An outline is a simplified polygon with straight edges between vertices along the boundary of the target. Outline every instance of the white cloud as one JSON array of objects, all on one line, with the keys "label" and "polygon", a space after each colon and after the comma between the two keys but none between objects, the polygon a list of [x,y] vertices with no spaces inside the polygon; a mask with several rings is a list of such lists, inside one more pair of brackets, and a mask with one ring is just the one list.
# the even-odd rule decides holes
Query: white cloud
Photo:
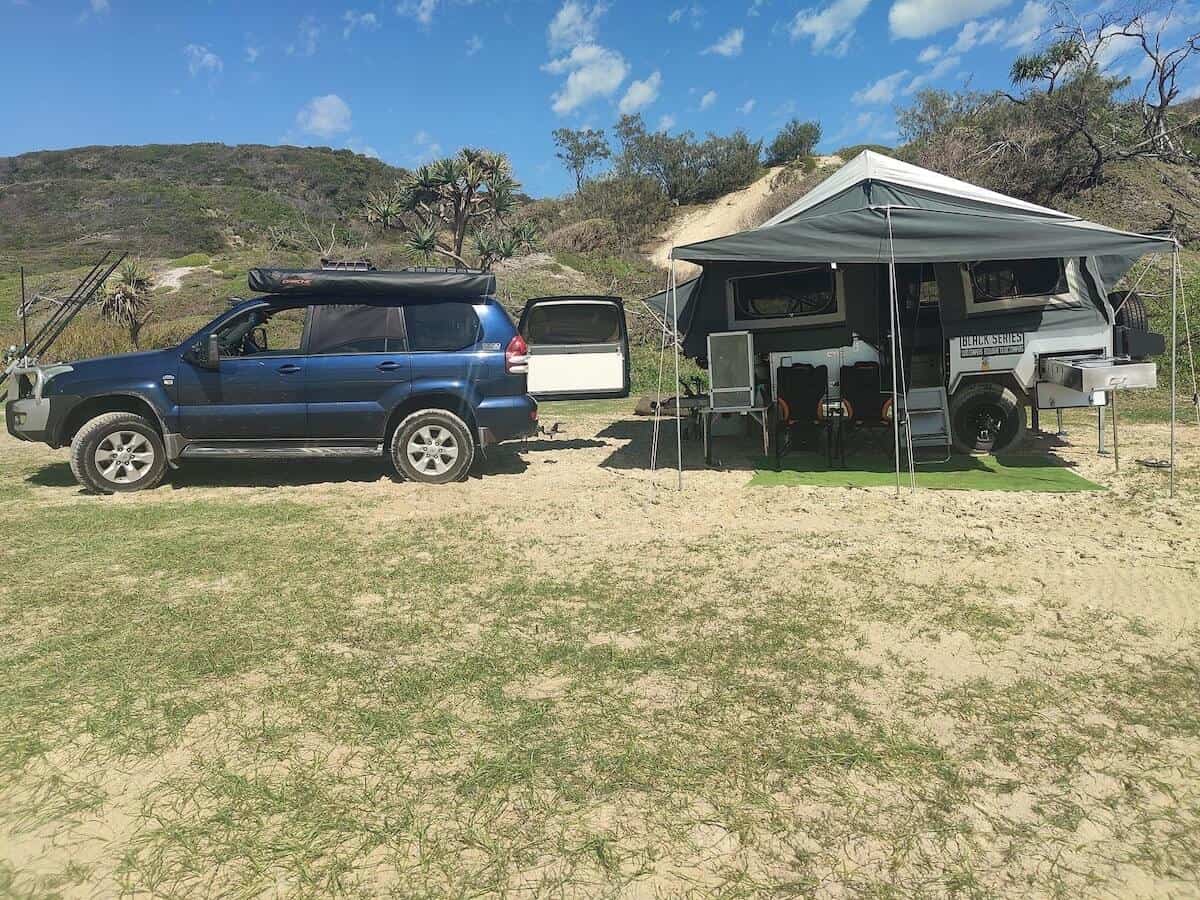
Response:
[{"label": "white cloud", "polygon": [[702,51],[705,54],[715,54],[726,57],[736,57],[742,53],[744,40],[744,29],[735,27],[711,46]]},{"label": "white cloud", "polygon": [[753,0],[747,10],[747,16],[754,17],[758,16],[762,7],[766,4],[766,0]]},{"label": "white cloud", "polygon": [[996,18],[988,20],[967,22],[960,31],[954,44],[946,51],[947,55],[960,55],[968,52],[978,45],[1001,43],[1010,48],[1027,49],[1039,39],[1047,27],[1051,13],[1050,7],[1036,0],[1028,0],[1019,13],[1011,20]]},{"label": "white cloud", "polygon": [[335,93],[313,98],[297,113],[296,122],[301,131],[326,138],[349,131],[351,127],[351,110],[347,103]]},{"label": "white cloud", "polygon": [[657,100],[662,82],[662,77],[660,71],[656,71],[643,80],[636,80],[631,83],[618,105],[618,111],[622,114],[632,114],[651,104]]},{"label": "white cloud", "polygon": [[482,39],[479,35],[472,35],[466,42],[466,56],[473,56],[483,49],[484,43]]},{"label": "white cloud", "polygon": [[187,60],[189,73],[193,78],[204,73],[215,75],[223,71],[223,63],[220,57],[211,51],[206,45],[189,44],[183,49]]},{"label": "white cloud", "polygon": [[674,115],[668,114],[664,114],[659,120],[657,124],[656,131],[661,132],[667,132],[676,126],[676,119]]},{"label": "white cloud", "polygon": [[371,30],[377,29],[380,24],[375,13],[371,12],[360,13],[355,10],[346,10],[343,16],[345,24],[343,31],[344,38],[349,38],[356,29]]},{"label": "white cloud", "polygon": [[345,142],[345,147],[358,154],[376,159],[382,158],[376,148],[357,137],[350,137]]},{"label": "white cloud", "polygon": [[701,97],[699,107],[702,111],[710,108],[716,103],[718,96],[717,92],[714,90],[710,90]]},{"label": "white cloud", "polygon": [[258,47],[249,45],[245,47],[245,58],[247,63],[254,64],[261,54],[261,49]]},{"label": "white cloud", "polygon": [[836,0],[824,8],[812,7],[800,10],[791,21],[789,30],[792,40],[811,39],[813,52],[828,52],[840,57],[848,51],[858,19],[866,9],[871,0]]},{"label": "white cloud", "polygon": [[882,78],[855,93],[852,98],[853,102],[860,105],[885,104],[892,102],[900,88],[902,82],[910,75],[909,70],[905,69]]},{"label": "white cloud", "polygon": [[296,41],[286,47],[287,55],[295,55],[312,56],[316,53],[318,41],[321,33],[321,28],[317,23],[314,16],[309,15],[304,17],[299,24]]},{"label": "white cloud", "polygon": [[110,10],[110,5],[109,0],[90,0],[90,6],[91,12],[98,15],[108,13]]},{"label": "white cloud", "polygon": [[604,3],[597,3],[589,7],[578,0],[566,0],[549,24],[547,30],[547,37],[551,50],[556,52],[583,44],[595,43],[599,18],[608,10]]},{"label": "white cloud", "polygon": [[442,153],[442,147],[426,130],[419,130],[412,140],[416,148],[412,156],[413,163],[417,165],[429,162],[440,157]]},{"label": "white cloud", "polygon": [[686,17],[694,29],[701,26],[704,13],[703,8],[695,3],[673,9],[668,15],[667,20],[672,25],[681,23]]},{"label": "white cloud", "polygon": [[927,84],[937,81],[955,69],[961,61],[961,56],[945,56],[929,70],[914,77],[904,89],[904,94],[912,94]]},{"label": "white cloud", "polygon": [[937,59],[942,55],[943,51],[941,47],[936,45],[930,45],[921,51],[917,59],[919,63],[924,64],[930,63]]},{"label": "white cloud", "polygon": [[738,107],[738,111],[744,115],[749,115],[754,109],[756,105],[756,98],[751,98],[746,100],[743,104]]},{"label": "white cloud", "polygon": [[554,94],[552,108],[557,115],[565,115],[594,99],[611,95],[617,91],[628,73],[629,66],[619,52],[594,44],[582,44],[573,47],[568,55],[551,61],[543,66],[543,70],[554,75],[566,75],[566,79],[561,89]]},{"label": "white cloud", "polygon": [[440,0],[404,0],[395,7],[397,14],[413,18],[421,25],[426,27],[431,24]]},{"label": "white cloud", "polygon": [[944,29],[977,17],[1007,4],[1011,0],[896,0],[889,11],[889,24],[892,37],[909,38],[919,38],[934,34]]}]

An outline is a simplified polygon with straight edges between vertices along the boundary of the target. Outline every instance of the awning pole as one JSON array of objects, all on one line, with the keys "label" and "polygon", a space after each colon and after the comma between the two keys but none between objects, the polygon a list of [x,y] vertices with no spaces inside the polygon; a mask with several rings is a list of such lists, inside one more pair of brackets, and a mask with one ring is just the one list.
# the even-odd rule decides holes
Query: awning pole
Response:
[{"label": "awning pole", "polygon": [[[662,323],[662,332],[660,344],[660,355],[658,367],[654,407],[655,414],[652,429],[651,456],[650,464],[652,476],[651,481],[651,489],[653,493],[655,485],[654,473],[657,469],[657,454],[661,428],[662,408],[662,397],[661,384],[664,370],[667,341],[667,318],[665,314]],[[667,291],[670,287],[670,277],[668,276]]]},{"label": "awning pole", "polygon": [[1170,414],[1169,495],[1173,499],[1175,495],[1175,449],[1176,407],[1177,333],[1177,304],[1178,284],[1181,279],[1178,241],[1176,241],[1172,257],[1171,333],[1171,345]]},{"label": "awning pole", "polygon": [[674,410],[676,424],[678,460],[677,490],[682,491],[682,477],[683,469],[682,446],[681,401],[680,368],[680,355],[678,325],[677,284],[675,262],[673,252],[671,258],[670,283],[672,310],[672,321],[676,324],[671,336],[674,346],[675,389],[676,406]]},{"label": "awning pole", "polygon": [[[898,497],[901,492],[900,472],[899,405],[897,358],[897,307],[894,247],[889,262],[889,274],[890,340],[890,345],[892,361],[893,403],[892,408],[894,432],[894,453],[896,492]],[[891,213],[890,208],[886,212],[889,231],[889,244],[891,244]]]}]

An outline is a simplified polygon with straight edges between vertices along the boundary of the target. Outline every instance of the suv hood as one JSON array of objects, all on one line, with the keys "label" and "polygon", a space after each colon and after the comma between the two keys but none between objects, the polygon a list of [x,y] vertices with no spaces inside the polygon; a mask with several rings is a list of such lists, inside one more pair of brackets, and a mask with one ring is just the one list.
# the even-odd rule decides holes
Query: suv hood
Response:
[{"label": "suv hood", "polygon": [[133,379],[148,376],[156,379],[165,373],[174,373],[178,363],[179,354],[176,348],[166,350],[144,351],[72,362],[57,368],[67,370],[54,376],[53,381],[57,390],[62,391],[64,385],[98,380],[119,379]]}]

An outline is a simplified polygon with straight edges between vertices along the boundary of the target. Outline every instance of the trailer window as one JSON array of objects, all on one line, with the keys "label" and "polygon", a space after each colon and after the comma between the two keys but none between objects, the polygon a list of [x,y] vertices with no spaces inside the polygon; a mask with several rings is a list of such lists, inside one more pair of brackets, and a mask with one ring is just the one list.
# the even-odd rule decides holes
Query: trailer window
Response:
[{"label": "trailer window", "polygon": [[984,303],[1013,299],[1046,296],[1064,293],[1067,289],[1065,268],[1061,259],[1031,259],[1027,260],[1000,260],[972,263],[969,268],[975,303]]},{"label": "trailer window", "polygon": [[838,284],[836,269],[824,267],[733,278],[729,281],[732,324],[784,326],[791,324],[814,324],[840,320],[844,317],[839,309]]}]

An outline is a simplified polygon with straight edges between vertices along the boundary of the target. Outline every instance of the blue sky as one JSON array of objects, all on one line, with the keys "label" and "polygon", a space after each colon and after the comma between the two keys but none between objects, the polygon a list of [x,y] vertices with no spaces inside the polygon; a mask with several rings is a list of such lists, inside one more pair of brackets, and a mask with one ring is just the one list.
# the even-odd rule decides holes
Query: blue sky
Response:
[{"label": "blue sky", "polygon": [[1052,22],[1053,11],[1039,0],[694,0],[390,0],[386,3],[166,2],[130,0],[0,0],[0,68],[5,85],[0,155],[89,144],[211,141],[345,146],[407,167],[467,144],[506,151],[527,191],[537,196],[561,193],[573,184],[554,156],[551,131],[558,127],[610,127],[622,111],[640,111],[652,127],[725,133],[739,127],[768,140],[791,115],[821,120],[826,150],[850,143],[895,141],[895,108],[921,86],[1000,86],[1014,54],[1031,45]]}]

